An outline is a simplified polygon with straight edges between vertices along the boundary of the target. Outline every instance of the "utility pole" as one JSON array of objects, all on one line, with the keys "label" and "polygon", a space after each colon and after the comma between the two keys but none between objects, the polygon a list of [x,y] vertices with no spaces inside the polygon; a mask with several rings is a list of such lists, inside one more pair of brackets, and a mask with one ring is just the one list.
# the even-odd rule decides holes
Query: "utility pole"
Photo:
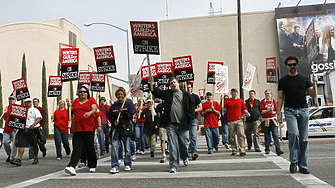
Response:
[{"label": "utility pole", "polygon": [[239,77],[239,83],[240,97],[243,101],[244,99],[244,91],[242,87],[243,87],[243,69],[242,52],[242,44],[241,21],[241,5],[240,0],[237,0],[237,15],[238,21],[237,19],[238,25],[238,59]]}]

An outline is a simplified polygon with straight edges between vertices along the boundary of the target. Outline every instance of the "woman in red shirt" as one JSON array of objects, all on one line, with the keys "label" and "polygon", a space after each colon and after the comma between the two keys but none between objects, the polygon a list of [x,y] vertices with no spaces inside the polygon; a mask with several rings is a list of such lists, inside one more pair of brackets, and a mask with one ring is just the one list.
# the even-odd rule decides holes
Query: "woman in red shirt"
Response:
[{"label": "woman in red shirt", "polygon": [[54,113],[51,119],[54,123],[54,140],[56,148],[56,157],[59,161],[62,157],[62,152],[61,143],[63,143],[63,146],[66,152],[67,157],[71,152],[69,145],[68,136],[68,131],[70,127],[69,124],[69,118],[67,109],[65,107],[65,102],[64,100],[60,100],[58,104],[58,108]]},{"label": "woman in red shirt", "polygon": [[89,89],[84,86],[81,86],[78,92],[79,99],[73,101],[72,106],[72,110],[74,118],[73,121],[73,127],[72,129],[73,133],[73,137],[72,141],[73,149],[70,162],[65,169],[65,172],[71,175],[76,175],[76,171],[75,168],[81,157],[83,146],[87,153],[88,165],[90,172],[94,172],[97,164],[97,160],[94,148],[94,139],[95,119],[94,115],[97,110],[97,104],[95,100],[91,98],[89,93]]},{"label": "woman in red shirt", "polygon": [[277,106],[277,102],[273,99],[272,98],[272,94],[270,90],[265,90],[265,97],[261,102],[260,107],[262,115],[262,125],[264,130],[265,138],[265,153],[269,155],[270,149],[270,131],[271,131],[275,145],[277,155],[279,156],[284,153],[280,148],[280,145],[278,137],[278,123],[276,118],[277,116],[277,110],[276,112]]}]

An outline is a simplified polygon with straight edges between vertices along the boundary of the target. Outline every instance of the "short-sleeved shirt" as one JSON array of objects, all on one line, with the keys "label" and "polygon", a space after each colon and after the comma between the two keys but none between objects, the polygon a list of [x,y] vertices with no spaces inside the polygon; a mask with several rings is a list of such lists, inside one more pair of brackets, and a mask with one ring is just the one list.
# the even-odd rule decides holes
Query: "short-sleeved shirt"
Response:
[{"label": "short-sleeved shirt", "polygon": [[67,109],[65,108],[62,110],[59,109],[55,111],[53,117],[54,115],[54,126],[56,126],[60,131],[64,132],[68,132],[68,125],[69,117],[67,113]]},{"label": "short-sleeved shirt", "polygon": [[[191,109],[196,109],[197,107],[201,102],[200,98],[199,97],[197,94],[192,93],[191,95],[190,93],[191,100],[193,100],[193,103],[191,103],[195,105],[191,107],[193,108]],[[193,115],[192,119],[197,119],[197,114],[196,111]]]},{"label": "short-sleeved shirt", "polygon": [[[217,128],[219,127],[218,120],[218,115],[212,111],[207,113],[206,113],[204,117],[204,126],[212,128]],[[204,112],[206,110],[211,108],[212,104],[212,102],[207,102],[206,100],[206,102],[202,104],[203,109],[202,112]],[[219,103],[217,101],[213,101],[213,105],[214,109],[220,112],[221,112]]]},{"label": "short-sleeved shirt", "polygon": [[238,98],[237,99],[229,98],[224,101],[224,107],[227,108],[227,122],[231,122],[239,120],[239,117],[242,116],[242,111],[246,110],[247,109],[245,104],[243,100]]},{"label": "short-sleeved shirt", "polygon": [[175,123],[179,123],[180,124],[182,119],[183,119],[184,110],[183,109],[183,95],[182,91],[175,91],[177,92],[173,92],[173,100],[172,102],[170,116],[171,122]]},{"label": "short-sleeved shirt", "polygon": [[84,103],[80,105],[79,100],[74,100],[74,102],[72,104],[74,114],[73,125],[73,132],[90,131],[94,131],[95,125],[95,117],[96,116],[92,115],[87,118],[84,117],[84,114],[87,112],[91,111],[91,107],[93,104],[97,105],[97,104],[94,98],[90,97],[91,98]]},{"label": "short-sleeved shirt", "polygon": [[306,89],[312,87],[312,84],[309,78],[303,75],[299,74],[295,75],[297,76],[293,76],[287,75],[283,77],[279,80],[278,87],[278,91],[283,91],[285,99],[285,107],[288,107],[296,109],[304,108],[308,108],[307,102],[306,99]]},{"label": "short-sleeved shirt", "polygon": [[101,105],[100,110],[102,115],[101,116],[101,124],[108,124],[108,119],[107,115],[110,107],[110,105],[106,104],[102,106]]},{"label": "short-sleeved shirt", "polygon": [[267,110],[271,108],[272,106],[272,108],[275,113],[269,112],[268,112],[264,114],[262,114],[262,117],[265,118],[270,118],[275,117],[277,113],[276,114],[277,110],[277,102],[274,100],[269,100],[263,99],[260,104],[261,113],[263,110]]},{"label": "short-sleeved shirt", "polygon": [[[28,128],[35,122],[37,118],[42,118],[42,116],[40,112],[37,108],[33,107],[32,107],[30,108],[29,108],[27,116],[26,127],[27,128]],[[40,127],[40,124],[39,123],[34,126],[36,127]]]}]

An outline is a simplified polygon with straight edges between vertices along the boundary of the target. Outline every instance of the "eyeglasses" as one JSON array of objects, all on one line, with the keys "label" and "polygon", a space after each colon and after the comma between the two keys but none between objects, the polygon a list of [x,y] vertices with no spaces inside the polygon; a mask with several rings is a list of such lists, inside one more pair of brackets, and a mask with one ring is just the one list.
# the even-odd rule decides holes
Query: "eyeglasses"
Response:
[{"label": "eyeglasses", "polygon": [[287,66],[292,67],[293,65],[293,67],[297,65],[297,63],[293,63],[291,64],[287,64]]},{"label": "eyeglasses", "polygon": [[79,93],[87,93],[87,91],[79,91]]}]

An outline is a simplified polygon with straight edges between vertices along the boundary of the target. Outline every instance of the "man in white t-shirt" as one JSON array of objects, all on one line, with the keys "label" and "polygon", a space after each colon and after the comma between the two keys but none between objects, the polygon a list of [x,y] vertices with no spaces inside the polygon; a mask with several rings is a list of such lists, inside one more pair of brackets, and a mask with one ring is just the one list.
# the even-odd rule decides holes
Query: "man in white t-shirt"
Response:
[{"label": "man in white t-shirt", "polygon": [[37,108],[34,108],[32,104],[32,100],[29,98],[24,100],[24,105],[29,108],[28,109],[26,125],[25,130],[21,129],[17,132],[15,143],[17,148],[19,148],[18,157],[13,161],[10,163],[17,166],[21,166],[21,162],[25,147],[26,148],[30,148],[28,147],[32,146],[34,150],[34,154],[35,158],[32,164],[37,164],[39,163],[38,158],[38,152],[37,139],[38,129],[36,128],[40,127],[39,121],[40,122],[42,118],[42,116],[40,112]]}]

